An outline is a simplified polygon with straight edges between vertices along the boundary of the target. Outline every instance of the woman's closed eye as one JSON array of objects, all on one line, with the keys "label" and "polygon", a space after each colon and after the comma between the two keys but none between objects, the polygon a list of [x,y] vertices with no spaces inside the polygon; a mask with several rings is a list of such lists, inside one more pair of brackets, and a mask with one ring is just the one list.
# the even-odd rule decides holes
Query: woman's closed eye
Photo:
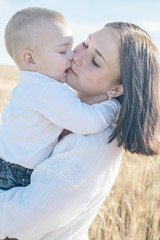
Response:
[{"label": "woman's closed eye", "polygon": [[[99,68],[100,67],[98,63],[97,65],[97,61],[96,63],[94,56],[91,61],[92,61],[92,63],[94,66]],[[82,42],[82,45],[86,48],[88,48],[88,45],[84,42]]]},{"label": "woman's closed eye", "polygon": [[84,42],[82,42],[82,45],[86,48],[88,48],[87,44]]},{"label": "woman's closed eye", "polygon": [[100,67],[95,60],[95,58],[92,58],[92,61],[93,65],[99,68]]}]

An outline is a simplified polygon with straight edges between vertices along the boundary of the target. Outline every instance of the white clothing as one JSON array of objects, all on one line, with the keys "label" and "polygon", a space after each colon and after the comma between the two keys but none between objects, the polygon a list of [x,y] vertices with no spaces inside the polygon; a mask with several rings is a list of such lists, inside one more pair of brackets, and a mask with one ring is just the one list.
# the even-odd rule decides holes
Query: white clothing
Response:
[{"label": "white clothing", "polygon": [[33,172],[30,185],[26,187],[17,187],[7,191],[0,191],[0,239],[4,239],[5,237],[16,238],[20,240],[87,240],[88,229],[96,215],[100,207],[114,183],[119,170],[122,154],[122,147],[118,147],[116,139],[107,145],[108,139],[113,130],[112,126],[102,132],[95,134],[86,136],[82,135],[71,134],[63,138],[56,146],[51,157],[37,166]]},{"label": "white clothing", "polygon": [[20,81],[16,88],[13,90],[10,102],[5,109],[2,115],[2,124],[0,127],[0,157],[5,160],[14,163],[33,169],[41,162],[49,157],[58,141],[58,137],[64,128],[79,134],[89,134],[99,132],[103,130],[111,124],[115,119],[120,108],[120,104],[115,100],[109,100],[99,104],[95,104],[91,106],[81,102],[79,98],[77,98],[74,91],[64,84],[60,83],[55,80],[37,72],[24,71],[20,71]]}]

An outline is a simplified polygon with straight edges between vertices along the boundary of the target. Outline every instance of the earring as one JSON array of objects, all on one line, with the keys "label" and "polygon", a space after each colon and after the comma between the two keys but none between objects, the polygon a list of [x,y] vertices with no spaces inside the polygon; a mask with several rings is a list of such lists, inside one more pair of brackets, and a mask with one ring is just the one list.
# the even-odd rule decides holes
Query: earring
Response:
[{"label": "earring", "polygon": [[107,94],[109,98],[110,100],[112,96],[112,93],[108,92]]}]

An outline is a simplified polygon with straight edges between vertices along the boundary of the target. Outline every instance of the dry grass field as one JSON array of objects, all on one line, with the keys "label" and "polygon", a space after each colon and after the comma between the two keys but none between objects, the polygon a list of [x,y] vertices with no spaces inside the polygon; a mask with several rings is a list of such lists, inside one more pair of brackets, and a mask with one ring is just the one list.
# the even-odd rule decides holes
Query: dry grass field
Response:
[{"label": "dry grass field", "polygon": [[[127,153],[125,153],[122,162],[119,174],[115,184],[98,213],[94,221],[89,230],[89,240],[160,240],[160,157],[147,158]],[[0,66],[0,115],[9,100],[11,91],[17,83],[18,75],[18,71],[16,67]]]}]

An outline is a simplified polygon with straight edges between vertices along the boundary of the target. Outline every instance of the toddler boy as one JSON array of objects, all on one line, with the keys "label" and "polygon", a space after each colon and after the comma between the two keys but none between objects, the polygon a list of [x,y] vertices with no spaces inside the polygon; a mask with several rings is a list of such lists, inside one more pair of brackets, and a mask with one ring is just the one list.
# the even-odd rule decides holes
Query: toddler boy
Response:
[{"label": "toddler boy", "polygon": [[66,71],[70,66],[72,58],[72,45],[73,39],[71,30],[63,16],[59,13],[51,10],[40,8],[27,8],[16,13],[11,19],[7,25],[5,32],[5,41],[8,52],[20,69],[19,82],[16,88],[13,90],[10,102],[5,109],[2,115],[2,124],[0,127],[0,188],[6,190],[16,186],[27,186],[30,182],[30,176],[34,168],[41,162],[48,158],[53,150],[63,129],[67,129],[78,134],[91,134],[102,131],[112,123],[115,119],[119,110],[119,104],[112,100],[106,101],[100,104],[95,104],[91,106],[81,102],[70,88],[64,84],[66,76]]}]

